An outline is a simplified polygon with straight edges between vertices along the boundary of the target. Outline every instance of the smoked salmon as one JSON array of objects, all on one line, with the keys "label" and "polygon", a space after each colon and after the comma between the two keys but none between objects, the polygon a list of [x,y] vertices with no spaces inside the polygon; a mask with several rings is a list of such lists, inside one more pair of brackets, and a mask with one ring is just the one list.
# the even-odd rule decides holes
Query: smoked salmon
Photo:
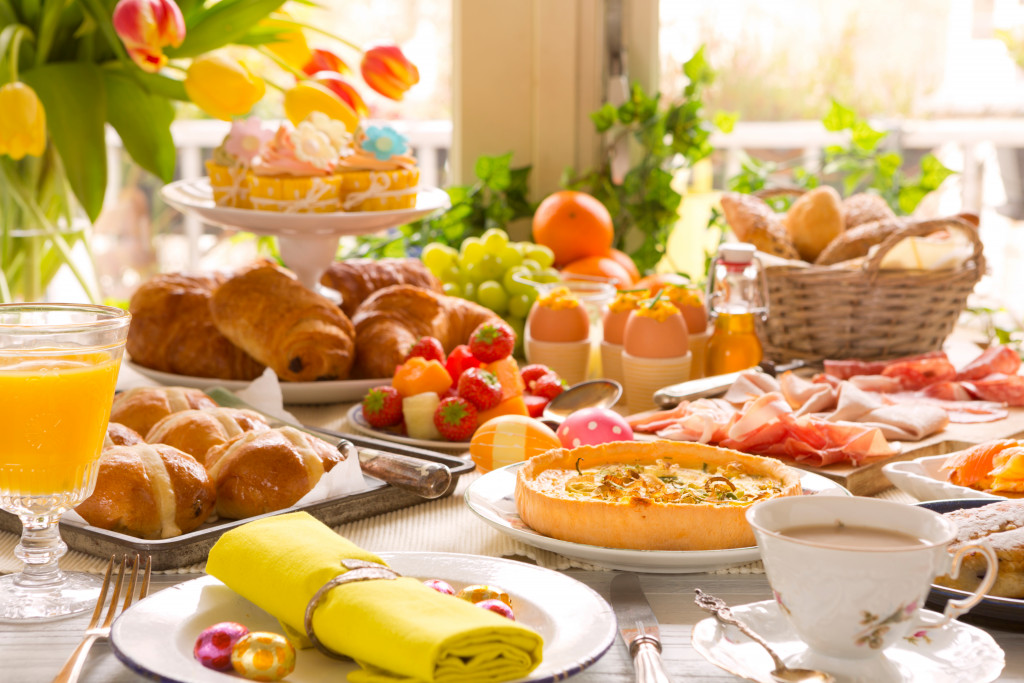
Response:
[{"label": "smoked salmon", "polygon": [[1014,439],[1003,439],[983,443],[961,451],[950,456],[942,466],[940,472],[945,473],[947,481],[957,485],[982,490],[989,489],[993,482],[992,473],[996,456],[1007,449],[1021,449],[1021,443]]}]

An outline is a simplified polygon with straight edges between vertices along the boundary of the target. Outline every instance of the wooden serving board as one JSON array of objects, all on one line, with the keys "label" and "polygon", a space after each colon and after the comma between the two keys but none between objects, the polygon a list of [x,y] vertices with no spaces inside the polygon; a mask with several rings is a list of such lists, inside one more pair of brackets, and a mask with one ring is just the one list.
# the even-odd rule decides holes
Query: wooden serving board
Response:
[{"label": "wooden serving board", "polygon": [[920,442],[900,442],[901,451],[893,457],[878,460],[858,467],[847,464],[837,464],[819,468],[801,465],[796,466],[832,479],[856,495],[871,496],[892,486],[881,469],[888,463],[914,459],[927,456],[952,453],[982,442],[998,439],[1024,437],[1024,408],[1009,408],[1010,413],[1008,417],[998,421],[968,424],[951,424],[944,430]]}]

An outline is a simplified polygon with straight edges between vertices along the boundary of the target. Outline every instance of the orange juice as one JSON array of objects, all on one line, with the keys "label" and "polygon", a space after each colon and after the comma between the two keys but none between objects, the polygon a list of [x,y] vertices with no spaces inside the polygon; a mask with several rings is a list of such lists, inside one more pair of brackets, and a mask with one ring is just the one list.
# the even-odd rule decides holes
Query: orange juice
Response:
[{"label": "orange juice", "polygon": [[715,318],[713,330],[707,343],[706,356],[706,375],[711,376],[744,370],[753,367],[762,361],[763,353],[762,347],[756,333],[754,314],[749,312],[737,313],[722,312]]},{"label": "orange juice", "polygon": [[0,357],[0,496],[34,496],[76,492],[83,497],[92,478],[89,467],[98,460],[102,447],[121,359],[102,352],[80,352],[72,354],[60,350],[43,356],[8,358]]}]

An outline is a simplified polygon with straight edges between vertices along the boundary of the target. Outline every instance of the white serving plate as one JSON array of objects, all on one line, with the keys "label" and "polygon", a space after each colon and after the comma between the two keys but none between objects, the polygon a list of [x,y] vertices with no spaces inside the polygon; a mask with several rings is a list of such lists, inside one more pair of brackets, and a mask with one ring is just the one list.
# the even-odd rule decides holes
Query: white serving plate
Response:
[{"label": "white serving plate", "polygon": [[[532,546],[597,565],[618,570],[657,573],[695,573],[706,572],[757,561],[761,558],[757,546],[731,549],[696,551],[673,551],[635,550],[604,547],[559,540],[538,533],[524,523],[519,516],[515,506],[514,495],[516,472],[525,463],[516,463],[485,474],[471,484],[465,494],[466,503],[484,522],[515,539]],[[850,496],[850,492],[831,480],[816,474],[801,471],[801,484],[806,494]]]},{"label": "white serving plate", "polygon": [[[616,620],[608,603],[589,587],[565,575],[525,563],[505,559],[451,553],[395,552],[379,554],[389,565],[404,576],[444,579],[458,589],[475,583],[502,587],[511,595],[517,621],[536,630],[544,638],[543,661],[523,682],[537,683],[562,680],[587,668],[602,656],[617,636]],[[209,575],[161,591],[132,606],[114,622],[110,639],[115,654],[127,667],[151,680],[178,683],[224,683],[234,677],[203,667],[193,658],[192,647],[201,630],[221,621],[241,622],[251,630],[283,631],[277,620]],[[359,668],[353,663],[329,658],[314,649],[298,650],[296,670],[286,678],[291,683],[334,683],[346,680],[346,674]]]},{"label": "white serving plate", "polygon": [[402,434],[393,433],[386,430],[375,428],[369,424],[363,414],[361,405],[357,404],[351,407],[347,413],[348,423],[354,432],[397,443],[426,449],[464,452],[469,450],[470,442],[466,441],[456,442],[444,440],[426,440],[413,438]]},{"label": "white serving plate", "polygon": [[893,485],[922,502],[935,500],[988,498],[999,499],[1003,497],[966,487],[956,485],[946,481],[944,475],[939,472],[941,467],[951,455],[945,454],[886,464],[881,469]]}]

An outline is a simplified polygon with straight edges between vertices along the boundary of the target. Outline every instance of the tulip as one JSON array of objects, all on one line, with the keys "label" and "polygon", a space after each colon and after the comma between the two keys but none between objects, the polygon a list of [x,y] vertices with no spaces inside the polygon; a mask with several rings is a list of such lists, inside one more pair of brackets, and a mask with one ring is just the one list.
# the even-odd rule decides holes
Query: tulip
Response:
[{"label": "tulip", "polygon": [[313,59],[313,54],[303,33],[286,22],[292,20],[285,12],[277,12],[274,16],[260,21],[258,26],[278,29],[279,31],[275,40],[266,44],[266,48],[286,64],[294,69],[300,69]]},{"label": "tulip", "polygon": [[311,75],[312,80],[328,88],[338,96],[361,117],[366,117],[369,113],[367,105],[354,87],[343,79],[337,72],[329,71],[321,71]]},{"label": "tulip", "polygon": [[247,114],[256,102],[262,98],[265,92],[265,85],[263,80],[255,76],[241,63],[223,53],[208,53],[195,58],[187,70],[184,86],[190,100],[208,114],[220,119],[227,120]]},{"label": "tulip", "polygon": [[311,50],[311,58],[302,68],[303,73],[310,76],[322,71],[336,72],[340,74],[353,73],[348,64],[334,53],[328,50],[319,48]]},{"label": "tulip", "polygon": [[46,148],[46,119],[44,107],[33,89],[22,82],[13,82],[0,87],[0,154],[5,154],[18,161],[26,155],[41,156]]},{"label": "tulip", "polygon": [[419,75],[417,67],[409,61],[397,46],[379,46],[367,50],[363,57],[361,64],[361,71],[364,81],[377,92],[393,100],[401,100],[405,92],[419,81]]},{"label": "tulip", "polygon": [[159,71],[167,62],[167,58],[164,54],[162,48],[168,46],[179,47],[184,39],[186,31],[183,16],[177,4],[172,0],[120,0],[113,11],[112,24],[134,62],[145,71],[152,73]]},{"label": "tulip", "polygon": [[289,120],[296,126],[314,112],[319,111],[334,119],[343,123],[349,132],[354,132],[358,126],[359,118],[353,109],[338,96],[325,86],[306,79],[284,93],[284,111]]}]

